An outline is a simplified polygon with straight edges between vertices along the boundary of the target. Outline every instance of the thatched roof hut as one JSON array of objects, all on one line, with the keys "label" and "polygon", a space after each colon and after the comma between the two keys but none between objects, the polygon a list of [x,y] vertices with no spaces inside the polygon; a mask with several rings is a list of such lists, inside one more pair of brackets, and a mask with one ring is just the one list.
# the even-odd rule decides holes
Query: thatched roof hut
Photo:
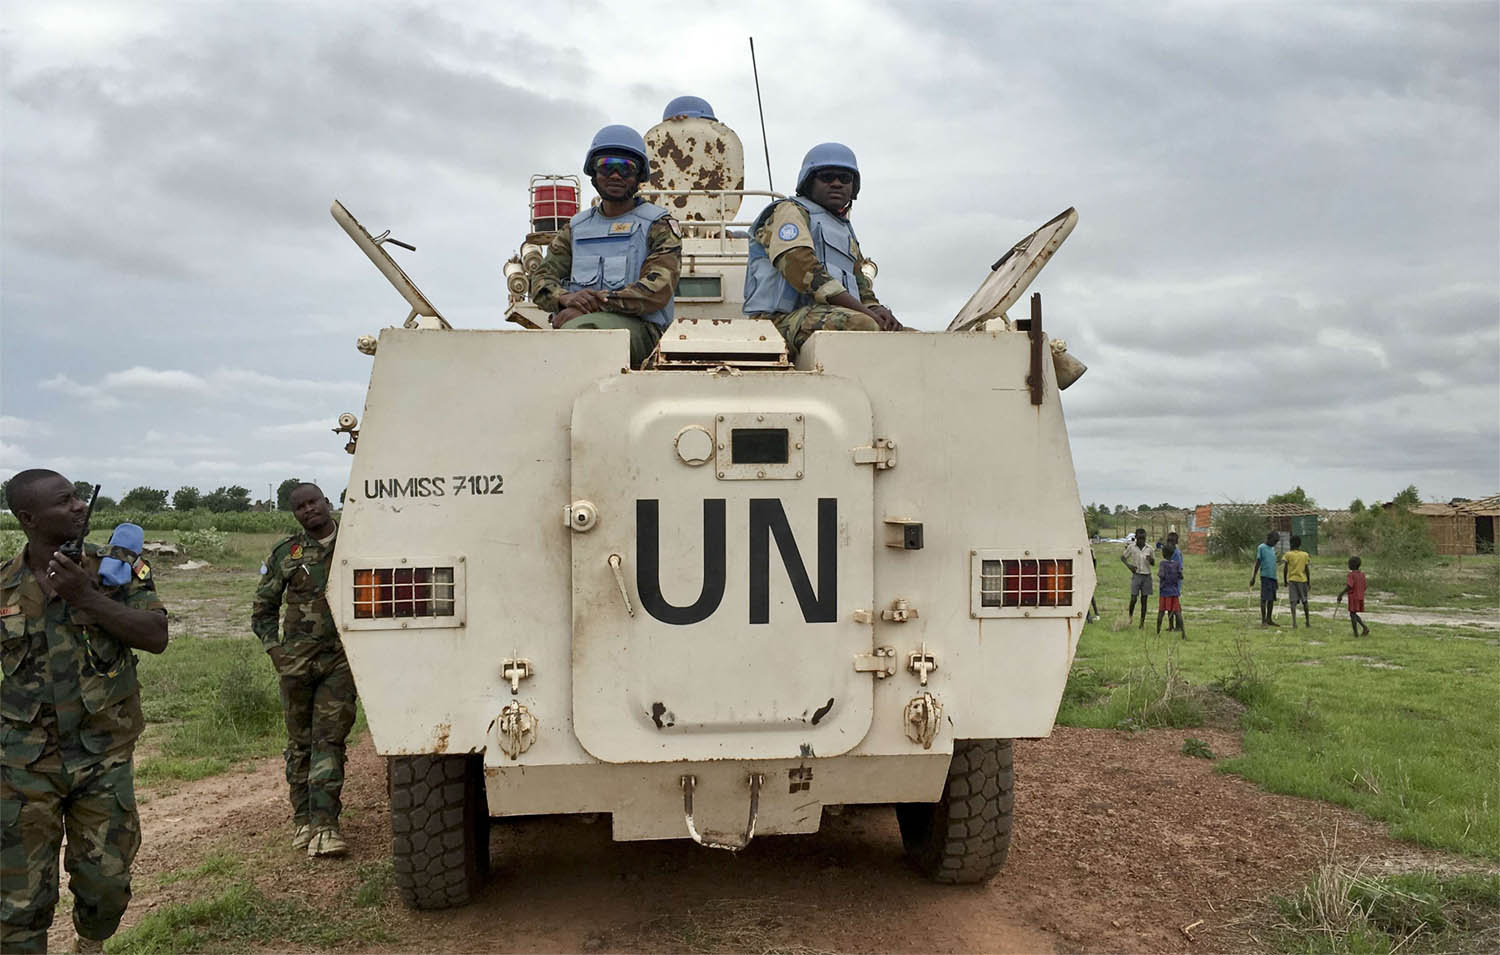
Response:
[{"label": "thatched roof hut", "polygon": [[1495,518],[1500,515],[1500,494],[1477,500],[1455,500],[1449,503],[1423,503],[1409,509],[1426,520],[1429,534],[1439,554],[1464,555],[1495,552]]}]

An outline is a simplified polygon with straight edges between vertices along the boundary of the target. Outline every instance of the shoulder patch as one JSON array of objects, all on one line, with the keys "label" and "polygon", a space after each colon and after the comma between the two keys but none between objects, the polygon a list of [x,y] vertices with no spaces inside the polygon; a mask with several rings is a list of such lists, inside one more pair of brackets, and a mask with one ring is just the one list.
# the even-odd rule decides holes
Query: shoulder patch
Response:
[{"label": "shoulder patch", "polygon": [[681,239],[682,235],[681,229],[678,223],[674,218],[666,215],[663,219],[669,229],[676,238]]},{"label": "shoulder patch", "polygon": [[303,548],[301,543],[294,543],[290,549],[289,553],[289,557],[294,560],[300,559],[303,552]]},{"label": "shoulder patch", "polygon": [[267,565],[264,561],[260,566],[259,570],[259,574],[263,576],[269,571]]},{"label": "shoulder patch", "polygon": [[789,241],[795,239],[800,233],[799,227],[796,224],[788,222],[783,224],[779,229],[777,234],[780,239],[784,241]]},{"label": "shoulder patch", "polygon": [[149,565],[144,558],[138,558],[135,562],[132,569],[138,579],[144,581],[150,579],[151,575],[151,570]]}]

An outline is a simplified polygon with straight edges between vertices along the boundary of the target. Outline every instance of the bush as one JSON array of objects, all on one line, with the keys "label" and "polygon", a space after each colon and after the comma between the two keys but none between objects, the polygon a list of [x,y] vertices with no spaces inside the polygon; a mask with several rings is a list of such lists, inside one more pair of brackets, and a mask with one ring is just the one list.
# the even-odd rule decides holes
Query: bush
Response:
[{"label": "bush", "polygon": [[1208,540],[1209,553],[1214,558],[1227,561],[1249,561],[1257,547],[1266,537],[1268,525],[1266,518],[1255,505],[1232,504],[1216,511],[1213,520],[1213,532]]},{"label": "bush", "polygon": [[23,532],[13,530],[0,531],[0,560],[7,560],[20,553],[26,543],[26,538]]},{"label": "bush", "polygon": [[[109,528],[124,522],[136,523],[152,532],[214,529],[234,533],[272,533],[291,534],[297,531],[298,525],[293,515],[287,512],[240,512],[212,513],[205,509],[146,512],[126,509],[96,510],[92,522],[93,527],[100,529]],[[12,514],[0,513],[0,529],[18,529],[19,525]]]},{"label": "bush", "polygon": [[1352,517],[1348,524],[1348,537],[1352,550],[1359,552],[1368,561],[1373,557],[1383,577],[1405,580],[1426,576],[1432,566],[1436,551],[1428,531],[1425,519],[1401,507],[1369,509]]},{"label": "bush", "polygon": [[228,534],[211,527],[200,530],[187,530],[179,535],[178,544],[189,556],[201,558],[208,557],[223,557],[227,551]]}]

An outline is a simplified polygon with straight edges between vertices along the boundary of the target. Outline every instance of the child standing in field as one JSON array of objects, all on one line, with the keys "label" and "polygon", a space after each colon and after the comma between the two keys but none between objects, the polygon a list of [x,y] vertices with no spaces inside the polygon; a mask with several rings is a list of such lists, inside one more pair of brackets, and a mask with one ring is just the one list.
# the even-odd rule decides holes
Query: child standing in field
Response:
[{"label": "child standing in field", "polygon": [[1304,611],[1304,624],[1310,628],[1310,613],[1308,605],[1308,593],[1310,586],[1310,554],[1302,550],[1300,536],[1293,535],[1290,539],[1291,548],[1281,558],[1283,569],[1283,584],[1288,588],[1293,629],[1296,629],[1296,608],[1300,601]]},{"label": "child standing in field", "polygon": [[1173,559],[1177,548],[1169,541],[1163,544],[1163,559],[1158,566],[1159,592],[1159,609],[1156,630],[1160,634],[1164,615],[1170,614],[1169,632],[1175,629],[1185,637],[1180,605],[1181,582],[1183,578],[1181,561]]},{"label": "child standing in field", "polygon": [[1359,615],[1364,611],[1364,600],[1367,583],[1365,575],[1360,569],[1361,565],[1361,558],[1353,555],[1348,562],[1349,572],[1346,578],[1346,585],[1337,598],[1337,602],[1342,602],[1345,595],[1349,595],[1348,605],[1349,617],[1356,637],[1369,635],[1369,628],[1364,625]]}]

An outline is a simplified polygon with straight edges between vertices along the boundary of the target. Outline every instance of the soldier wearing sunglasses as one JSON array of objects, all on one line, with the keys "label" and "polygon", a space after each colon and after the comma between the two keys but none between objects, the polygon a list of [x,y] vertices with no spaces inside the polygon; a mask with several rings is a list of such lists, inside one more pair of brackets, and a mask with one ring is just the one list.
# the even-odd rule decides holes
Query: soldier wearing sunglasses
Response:
[{"label": "soldier wearing sunglasses", "polygon": [[749,316],[774,320],[793,357],[813,332],[820,330],[899,330],[904,327],[876,297],[870,279],[858,268],[864,259],[847,214],[861,187],[855,154],[841,143],[823,143],[812,148],[804,157],[794,198],[773,203],[754,220],[747,266],[743,311]]},{"label": "soldier wearing sunglasses", "polygon": [[553,236],[546,257],[532,280],[531,297],[536,304],[553,312],[551,323],[555,329],[624,329],[630,332],[630,364],[638,369],[673,318],[673,299],[681,264],[681,234],[666,210],[637,198],[638,186],[649,177],[650,167],[642,136],[625,125],[610,125],[596,133],[583,165],[601,199],[600,203],[577,214]]}]

